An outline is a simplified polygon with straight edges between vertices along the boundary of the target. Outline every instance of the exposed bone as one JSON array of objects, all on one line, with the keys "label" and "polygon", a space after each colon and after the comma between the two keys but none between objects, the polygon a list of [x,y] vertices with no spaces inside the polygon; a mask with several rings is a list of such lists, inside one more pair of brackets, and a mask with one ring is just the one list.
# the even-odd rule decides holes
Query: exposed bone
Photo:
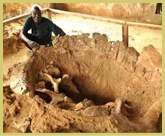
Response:
[{"label": "exposed bone", "polygon": [[120,114],[120,113],[124,115],[124,116],[131,117],[131,114],[128,112],[132,112],[133,109],[131,109],[133,108],[122,102],[122,100],[120,98],[118,98],[114,101],[116,102],[109,102],[105,104],[105,106],[111,109],[114,108],[115,112],[114,110],[115,114]]},{"label": "exposed bone", "polygon": [[44,93],[50,96],[52,100],[51,100],[50,104],[53,105],[57,105],[58,102],[60,102],[64,101],[64,99],[62,95],[60,94],[58,94],[47,89],[37,88],[36,87],[36,91]]},{"label": "exposed bone", "polygon": [[132,117],[131,113],[133,112],[133,108],[128,106],[128,105],[123,103],[121,110],[121,112],[124,116],[128,117]]},{"label": "exposed bone", "polygon": [[64,98],[64,102],[73,103],[73,100],[70,98],[66,96]]},{"label": "exposed bone", "polygon": [[114,107],[114,102],[109,102],[104,105],[111,108]]},{"label": "exposed bone", "polygon": [[54,89],[54,92],[59,93],[58,86],[61,81],[61,78],[55,79],[56,78],[52,78],[52,76],[46,73],[44,73],[44,74],[49,80],[52,84]]},{"label": "exposed bone", "polygon": [[79,92],[76,87],[73,83],[72,81],[72,77],[70,76],[68,75],[70,74],[64,74],[62,77],[62,79],[61,84],[66,85],[67,85],[71,88],[69,90],[74,93],[79,94]]},{"label": "exposed bone", "polygon": [[69,75],[68,74],[64,74],[62,77],[62,79],[67,78],[69,78]]},{"label": "exposed bone", "polygon": [[115,114],[117,114],[121,113],[122,101],[120,98],[117,98],[115,101]]},{"label": "exposed bone", "polygon": [[[155,101],[161,97],[161,89],[162,83],[161,77],[162,71],[158,71],[153,65],[153,69],[146,70],[141,76],[136,76],[136,73],[132,69],[135,65],[138,56],[135,50],[124,50],[123,48],[119,48],[122,44],[114,42],[113,50],[111,50],[111,43],[102,43],[98,42],[91,45],[91,39],[76,39],[76,37],[63,37],[59,40],[61,44],[57,49],[46,49],[42,48],[38,50],[38,55],[33,57],[26,63],[29,65],[23,66],[21,75],[10,78],[14,89],[17,87],[21,88],[20,80],[27,81],[23,85],[28,89],[33,89],[33,85],[39,81],[43,81],[44,80],[49,81],[53,84],[55,93],[49,90],[49,93],[44,92],[45,94],[49,94],[53,100],[47,104],[36,96],[32,99],[23,95],[18,95],[15,101],[21,102],[20,109],[18,107],[19,114],[14,114],[18,112],[12,112],[15,116],[9,117],[8,112],[5,112],[5,123],[8,123],[8,118],[20,117],[25,114],[22,111],[26,110],[34,115],[32,117],[31,130],[33,133],[40,132],[58,132],[59,130],[68,129],[75,127],[82,132],[151,132],[156,132],[155,125],[161,112],[161,101],[154,105]],[[111,100],[116,99],[116,101],[100,108],[100,106],[92,106],[91,102],[77,104],[71,103],[58,93],[58,87],[59,83],[62,84],[67,85],[71,83],[82,95],[91,96],[92,99],[104,102],[104,97],[111,101]],[[137,115],[137,121],[133,121],[128,119],[130,107],[122,102],[122,99],[130,100],[138,112]],[[51,72],[54,73],[49,69],[43,73],[42,72],[48,65],[49,64],[49,68],[53,68],[56,64],[60,69],[62,73],[67,73],[70,75],[63,75],[63,78],[55,79],[52,76]],[[84,111],[84,107],[86,110],[88,117],[77,115],[77,111]],[[64,106],[70,105],[75,107],[69,111],[60,107],[59,105]],[[76,44],[84,41],[89,45],[84,48],[82,45],[77,48]],[[26,78],[22,78],[18,80],[22,75],[24,72]],[[64,44],[65,40],[72,41],[68,44]],[[145,115],[139,124],[139,117],[143,116]],[[7,110],[12,107],[10,105],[4,111],[9,111]],[[123,50],[126,55],[121,56]],[[16,73],[21,71],[20,69],[16,69]],[[119,55],[119,61],[115,60]],[[49,63],[52,59],[55,63]],[[141,62],[139,62],[140,66],[143,66]],[[143,67],[139,69],[145,70]],[[153,105],[151,109],[149,105]],[[6,100],[4,102],[7,106]],[[113,113],[109,107],[112,108]],[[147,95],[151,93],[153,95]],[[103,118],[102,115],[106,115]],[[75,40],[71,39],[75,38]],[[87,105],[88,109],[86,109]]]},{"label": "exposed bone", "polygon": [[85,99],[81,102],[80,102],[75,105],[75,109],[76,111],[81,110],[82,110],[91,106],[94,106],[94,104],[92,100],[88,100],[87,98]]},{"label": "exposed bone", "polygon": [[91,106],[87,108],[83,111],[83,114],[86,116],[96,117],[94,116],[109,116],[110,113],[108,108],[104,106]]}]

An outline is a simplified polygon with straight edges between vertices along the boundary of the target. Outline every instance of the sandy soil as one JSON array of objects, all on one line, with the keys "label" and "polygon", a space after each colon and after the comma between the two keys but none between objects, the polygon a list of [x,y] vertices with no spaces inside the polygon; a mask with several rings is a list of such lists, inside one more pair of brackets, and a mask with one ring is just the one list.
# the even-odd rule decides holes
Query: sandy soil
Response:
[{"label": "sandy soil", "polygon": [[[68,17],[69,16],[61,15],[57,14],[57,15],[52,16],[54,23],[55,23],[59,26],[69,35],[79,35],[83,33],[90,33],[90,38],[93,32],[98,32],[102,34],[106,34],[110,42],[111,41],[117,41],[117,40],[121,41],[122,39],[122,26],[120,25],[112,24],[105,22],[96,21],[96,20],[83,19],[79,17],[72,16]],[[152,45],[158,50],[161,55],[162,53],[162,30],[155,30],[143,28],[135,27],[129,27],[129,44],[130,48],[132,45],[139,53],[142,52],[143,47],[150,45]],[[9,68],[7,67],[5,62],[12,61],[8,60],[13,57],[11,56],[4,56],[4,60],[3,69],[4,70]],[[19,25],[12,25],[14,26],[10,27],[10,32],[12,27],[12,34],[14,29],[20,30],[22,27],[22,25],[18,26]],[[26,52],[27,50],[25,49],[24,51]],[[25,54],[27,53],[22,53]],[[20,59],[23,60],[25,59]]]},{"label": "sandy soil", "polygon": [[[73,16],[67,17],[69,16],[61,15],[57,14],[57,15],[52,16],[54,23],[55,23],[59,26],[69,35],[79,35],[83,33],[90,33],[90,37],[91,37],[93,32],[98,32],[102,34],[106,34],[110,42],[111,41],[117,41],[117,40],[121,41],[122,39],[122,29],[121,25],[111,24],[106,22],[102,22],[94,20],[85,19],[78,17]],[[161,55],[162,53],[162,30],[155,30],[143,28],[135,27],[130,27],[129,30],[129,44],[130,48],[132,45],[139,53],[142,52],[143,47],[150,45],[152,45],[158,50]],[[16,63],[17,59],[15,59],[13,60],[12,56],[11,56],[8,55],[3,57],[3,62],[4,60],[3,67],[3,71],[5,74],[5,71],[15,63]],[[20,56],[19,54],[26,54],[27,49],[25,49],[21,51],[22,53],[15,54],[14,56],[17,58],[21,58],[22,59],[18,59],[18,62],[23,61],[26,57],[21,55],[21,57]],[[17,25],[13,24],[12,27],[9,27],[11,32],[11,28],[13,34],[15,29],[17,31],[20,30],[22,27],[22,25],[19,26],[17,23]],[[10,62],[12,63],[7,63]]]},{"label": "sandy soil", "polygon": [[[20,80],[19,77],[22,72],[28,75],[27,77],[29,86],[35,83],[38,75],[33,73],[38,73],[46,68],[52,68],[55,66],[59,66],[62,71],[62,74],[66,73],[73,76],[72,83],[75,79],[76,88],[83,94],[84,98],[88,95],[95,101],[100,97],[105,100],[102,104],[111,101],[110,106],[113,110],[109,111],[105,105],[101,106],[93,105],[91,108],[84,110],[83,99],[76,102],[71,101],[73,100],[66,100],[67,96],[65,94],[51,93],[48,87],[46,91],[49,95],[44,96],[41,92],[33,98],[12,93],[9,88],[4,89],[4,132],[10,132],[9,128],[13,129],[12,133],[16,131],[25,132],[32,132],[37,133],[42,132],[46,133],[47,132],[155,132],[159,131],[155,127],[159,117],[158,115],[161,113],[161,63],[162,41],[162,31],[131,27],[129,34],[129,46],[133,46],[138,52],[131,48],[126,49],[120,42],[107,42],[106,36],[102,36],[102,40],[98,40],[98,44],[89,39],[85,35],[85,38],[80,36],[79,39],[72,40],[72,37],[66,37],[63,39],[55,39],[59,42],[54,41],[54,50],[41,48],[38,55],[31,61],[28,61],[29,55],[27,47],[20,46],[17,53],[8,55],[4,55],[3,62],[4,87],[9,85],[8,79],[12,68],[16,69],[13,73],[11,81],[13,83]],[[68,17],[61,15],[57,15],[53,17],[53,21],[62,28],[68,35],[81,35],[83,33],[90,33],[90,37],[92,37],[92,33],[97,32],[107,35],[109,41],[121,41],[121,26],[108,23],[74,17]],[[116,98],[121,97],[125,100],[131,100],[132,104],[136,107],[133,111],[135,117],[137,115],[142,118],[137,123],[127,119],[130,113],[120,112],[121,102]],[[77,47],[80,48],[82,52],[77,52],[76,48],[71,48],[75,45],[81,44]],[[146,47],[142,53],[142,48],[150,44],[154,45]],[[77,107],[81,112],[75,113]],[[102,124],[98,122],[106,122],[106,125]],[[39,86],[44,84],[37,82]],[[102,118],[97,116],[103,115],[105,116]],[[95,35],[96,41],[99,36]],[[86,123],[90,126],[91,127],[86,127]],[[115,80],[120,77],[120,81]],[[15,124],[10,125],[11,121]],[[20,28],[14,31],[18,32]],[[113,70],[112,67],[116,69],[118,71]],[[68,41],[70,44],[65,45]],[[10,40],[10,36],[6,39]],[[65,108],[69,106],[69,110]],[[62,121],[58,119],[62,117]],[[125,54],[124,59],[122,54]],[[44,121],[49,120],[49,123]],[[150,122],[147,125],[146,121]],[[50,54],[57,54],[53,56]],[[90,60],[92,56],[93,61]],[[52,59],[55,63],[53,65]],[[47,64],[51,65],[53,66],[47,66]],[[144,126],[139,125],[142,123]],[[125,73],[124,77],[122,73]],[[129,105],[129,102],[125,102]],[[138,57],[140,52],[140,57]]]},{"label": "sandy soil", "polygon": [[[52,16],[54,22],[66,31],[67,34],[72,35],[76,34],[89,33],[92,35],[92,33],[97,32],[102,33],[100,34],[105,34],[107,35],[109,40],[112,41],[118,41],[116,40],[122,41],[122,26],[106,22],[102,22],[94,20],[91,20],[84,18],[83,19],[79,17],[73,16],[69,17],[64,15],[60,15],[56,14],[57,15]],[[162,54],[162,30],[154,30],[145,28],[135,27],[129,27],[129,46],[132,46],[140,53],[145,46],[152,45]]]}]

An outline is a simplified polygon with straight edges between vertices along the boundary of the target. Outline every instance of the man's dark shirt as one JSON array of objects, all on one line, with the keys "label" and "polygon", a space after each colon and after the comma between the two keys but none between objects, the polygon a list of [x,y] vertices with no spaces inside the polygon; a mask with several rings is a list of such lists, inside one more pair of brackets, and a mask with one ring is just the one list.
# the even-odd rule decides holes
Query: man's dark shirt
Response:
[{"label": "man's dark shirt", "polygon": [[[50,20],[48,18],[42,17],[41,22],[38,23],[38,24],[34,22],[31,16],[27,18],[23,27],[22,31],[24,35],[28,38],[29,38],[29,36],[28,32],[31,28],[32,30],[32,38],[34,39],[35,36],[35,42],[37,42],[39,44],[44,45],[48,44],[52,44],[52,31],[56,36],[58,35],[62,36],[65,35],[65,34],[61,28],[60,28],[56,25]],[[32,40],[31,38],[30,40]]]}]

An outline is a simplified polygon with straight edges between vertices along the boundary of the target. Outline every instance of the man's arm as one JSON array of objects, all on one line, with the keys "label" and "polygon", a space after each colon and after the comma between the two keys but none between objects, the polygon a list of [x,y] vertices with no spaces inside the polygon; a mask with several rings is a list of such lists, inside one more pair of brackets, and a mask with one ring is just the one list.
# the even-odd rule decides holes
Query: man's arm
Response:
[{"label": "man's arm", "polygon": [[24,25],[22,30],[21,31],[20,38],[21,36],[22,40],[24,40],[28,45],[30,49],[38,48],[39,46],[37,43],[27,38],[28,32],[31,28],[30,18],[27,18]]},{"label": "man's arm", "polygon": [[61,28],[56,25],[51,21],[49,21],[49,25],[54,34],[57,36],[57,35],[62,36],[66,35],[66,34]]},{"label": "man's arm", "polygon": [[23,40],[27,43],[30,49],[38,48],[39,46],[39,44],[35,43],[37,42],[32,41],[26,37],[24,33],[23,32],[22,30],[20,35]]}]

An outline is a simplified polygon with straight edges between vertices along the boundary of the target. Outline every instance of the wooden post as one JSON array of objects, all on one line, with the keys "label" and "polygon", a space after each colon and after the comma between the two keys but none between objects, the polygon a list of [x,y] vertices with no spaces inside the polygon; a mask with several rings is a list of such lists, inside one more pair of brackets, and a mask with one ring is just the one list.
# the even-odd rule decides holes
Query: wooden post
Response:
[{"label": "wooden post", "polygon": [[52,19],[51,12],[48,8],[47,13],[47,15],[50,20]]},{"label": "wooden post", "polygon": [[122,35],[123,41],[126,47],[128,47],[128,26],[126,25],[122,25]]}]

